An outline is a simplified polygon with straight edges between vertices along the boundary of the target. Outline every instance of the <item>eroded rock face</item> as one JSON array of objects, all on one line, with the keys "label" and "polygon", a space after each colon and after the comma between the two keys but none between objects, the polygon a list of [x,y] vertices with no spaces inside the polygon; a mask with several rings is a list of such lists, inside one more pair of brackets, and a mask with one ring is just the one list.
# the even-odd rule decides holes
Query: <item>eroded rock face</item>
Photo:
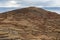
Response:
[{"label": "eroded rock face", "polygon": [[3,13],[0,14],[0,40],[60,40],[60,14],[59,14],[52,12],[47,11],[41,8],[30,7],[28,8],[19,9],[7,12]]}]

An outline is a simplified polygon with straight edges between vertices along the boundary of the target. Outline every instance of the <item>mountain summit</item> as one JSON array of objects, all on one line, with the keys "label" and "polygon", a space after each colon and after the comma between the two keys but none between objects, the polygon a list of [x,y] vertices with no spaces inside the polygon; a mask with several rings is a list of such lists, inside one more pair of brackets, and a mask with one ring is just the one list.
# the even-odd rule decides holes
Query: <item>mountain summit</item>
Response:
[{"label": "mountain summit", "polygon": [[33,7],[30,7],[26,8],[18,9],[6,12],[2,13],[0,13],[0,40],[60,40],[60,14],[56,14],[58,13],[48,11],[41,8]]}]

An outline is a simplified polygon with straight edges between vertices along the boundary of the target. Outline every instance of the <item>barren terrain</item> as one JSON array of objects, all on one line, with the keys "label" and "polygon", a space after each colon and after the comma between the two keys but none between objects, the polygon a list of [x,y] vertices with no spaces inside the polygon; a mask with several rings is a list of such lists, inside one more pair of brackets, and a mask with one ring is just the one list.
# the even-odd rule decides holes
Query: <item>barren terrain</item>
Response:
[{"label": "barren terrain", "polygon": [[48,11],[41,8],[32,7],[28,7],[28,8],[17,9],[15,10],[2,13],[0,13],[0,40],[60,40],[60,14],[56,14],[58,13]]}]

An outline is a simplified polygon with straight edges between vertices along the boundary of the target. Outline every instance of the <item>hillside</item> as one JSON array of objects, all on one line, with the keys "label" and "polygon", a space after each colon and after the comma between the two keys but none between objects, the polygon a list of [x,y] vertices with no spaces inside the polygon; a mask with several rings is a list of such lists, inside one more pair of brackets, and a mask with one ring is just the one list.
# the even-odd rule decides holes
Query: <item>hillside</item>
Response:
[{"label": "hillside", "polygon": [[48,11],[41,8],[33,7],[30,7],[26,8],[18,9],[6,12],[2,13],[0,13],[0,40],[60,40],[60,14],[56,14],[58,13]]}]

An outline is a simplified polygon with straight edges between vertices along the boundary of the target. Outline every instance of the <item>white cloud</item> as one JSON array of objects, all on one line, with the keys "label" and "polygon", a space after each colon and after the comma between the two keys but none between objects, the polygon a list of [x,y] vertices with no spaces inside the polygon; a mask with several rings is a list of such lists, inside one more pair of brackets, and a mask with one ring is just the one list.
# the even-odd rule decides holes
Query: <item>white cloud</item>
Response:
[{"label": "white cloud", "polygon": [[48,7],[60,7],[60,0],[50,0],[50,1],[47,6]]},{"label": "white cloud", "polygon": [[0,7],[17,7],[21,6],[19,3],[18,5],[16,1],[9,1],[4,4],[0,4]]},{"label": "white cloud", "polygon": [[31,5],[35,6],[46,7],[46,6],[49,7],[60,7],[60,0],[8,0],[8,3],[7,1],[3,4],[4,3],[0,3],[0,7],[20,7],[31,6]]},{"label": "white cloud", "polygon": [[60,4],[60,0],[53,0],[53,4],[51,5],[56,6],[58,6],[59,8]]},{"label": "white cloud", "polygon": [[50,0],[43,0],[45,1],[39,0],[25,0],[23,1],[30,2],[34,2],[32,3],[37,2],[41,1],[39,2],[46,2]]},{"label": "white cloud", "polygon": [[18,7],[19,5],[15,2],[17,1],[9,1],[6,5],[6,6],[11,7]]}]

